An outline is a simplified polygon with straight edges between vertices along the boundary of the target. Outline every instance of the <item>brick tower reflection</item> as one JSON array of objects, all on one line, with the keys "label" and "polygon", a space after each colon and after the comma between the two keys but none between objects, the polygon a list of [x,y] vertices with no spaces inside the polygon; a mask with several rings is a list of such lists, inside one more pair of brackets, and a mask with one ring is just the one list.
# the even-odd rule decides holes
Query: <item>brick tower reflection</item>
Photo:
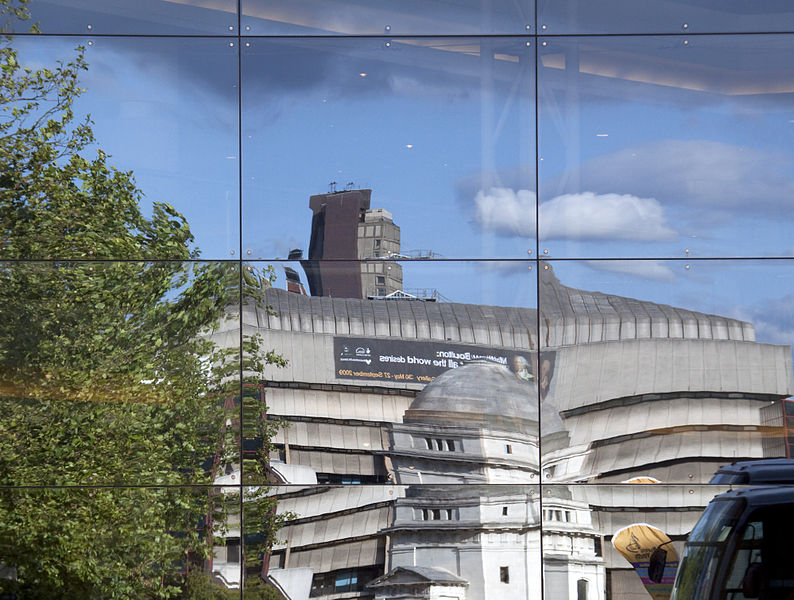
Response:
[{"label": "brick tower reflection", "polygon": [[357,189],[310,196],[310,207],[313,212],[311,234],[307,260],[300,261],[305,271],[311,295],[344,298],[365,298],[373,296],[384,296],[402,289],[402,268],[397,262],[378,260],[398,256],[400,251],[400,228],[393,222],[391,213],[384,209],[370,209],[371,189]]}]

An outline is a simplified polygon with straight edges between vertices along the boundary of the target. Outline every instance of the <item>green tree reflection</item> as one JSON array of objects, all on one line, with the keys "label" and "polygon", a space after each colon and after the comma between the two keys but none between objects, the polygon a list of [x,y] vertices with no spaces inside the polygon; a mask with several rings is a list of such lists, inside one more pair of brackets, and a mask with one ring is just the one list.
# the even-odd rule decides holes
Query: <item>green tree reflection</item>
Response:
[{"label": "green tree reflection", "polygon": [[[45,69],[22,66],[11,37],[4,35],[0,48],[0,420],[0,552],[0,589],[24,598],[221,598],[228,594],[205,574],[214,547],[223,543],[230,519],[239,518],[240,502],[228,502],[228,493],[213,484],[224,469],[240,469],[242,437],[261,439],[259,451],[245,460],[246,481],[263,482],[267,475],[267,442],[272,431],[257,396],[242,394],[241,372],[256,380],[265,364],[284,364],[276,354],[263,352],[258,338],[245,338],[240,354],[239,344],[215,344],[218,335],[237,336],[240,300],[259,302],[272,273],[240,270],[229,264],[195,262],[199,255],[186,219],[169,203],[155,203],[150,218],[143,214],[133,174],[115,169],[104,152],[96,149],[90,119],[78,120],[71,107],[82,92],[78,75],[88,67],[81,47],[72,58]],[[245,516],[264,542],[245,558],[251,564],[262,558],[278,526],[271,502],[261,488],[253,493]],[[27,18],[26,1],[0,0],[3,31]],[[267,587],[246,594],[268,595]]]}]

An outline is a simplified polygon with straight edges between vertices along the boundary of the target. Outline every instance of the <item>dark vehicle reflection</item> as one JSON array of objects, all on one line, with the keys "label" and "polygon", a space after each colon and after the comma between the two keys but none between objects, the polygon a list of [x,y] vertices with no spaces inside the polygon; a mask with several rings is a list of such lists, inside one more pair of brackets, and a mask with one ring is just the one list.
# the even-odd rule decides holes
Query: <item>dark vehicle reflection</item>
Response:
[{"label": "dark vehicle reflection", "polygon": [[[794,522],[791,517],[794,506],[794,488],[791,484],[792,461],[778,460],[734,463],[721,469],[713,480],[733,480],[761,484],[754,487],[732,490],[716,497],[709,505],[689,537],[670,600],[735,600],[749,598],[760,598],[768,600],[787,600],[794,597],[794,564],[790,559],[790,549],[794,533]],[[779,481],[789,479],[785,485],[762,485],[770,481]]]}]

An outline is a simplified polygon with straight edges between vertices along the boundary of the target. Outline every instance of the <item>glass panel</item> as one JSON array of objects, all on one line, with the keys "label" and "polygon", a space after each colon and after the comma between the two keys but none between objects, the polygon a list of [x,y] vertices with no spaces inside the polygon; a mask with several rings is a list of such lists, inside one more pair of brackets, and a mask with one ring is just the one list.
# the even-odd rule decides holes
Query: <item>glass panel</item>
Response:
[{"label": "glass panel", "polygon": [[0,594],[16,598],[112,597],[120,595],[127,598],[184,597],[240,598],[239,586],[240,565],[232,575],[221,563],[232,535],[239,535],[240,494],[235,488],[185,487],[145,488],[93,487],[89,488],[0,489],[0,544],[4,550]]},{"label": "glass panel", "polygon": [[[287,258],[292,248],[305,248],[307,258],[360,258],[377,256],[434,257],[526,257],[535,244],[522,237],[534,223],[534,43],[527,38],[443,39],[403,39],[245,40],[243,63],[244,247],[246,258]],[[369,245],[356,247],[346,236],[358,228]],[[339,234],[324,233],[334,227]]]},{"label": "glass panel", "polygon": [[237,31],[237,0],[213,0],[206,2],[195,0],[142,0],[132,3],[125,0],[31,0],[28,5],[29,20],[14,19],[9,23],[11,32],[25,32],[35,22],[39,31],[46,34],[100,34],[175,35],[226,34]]},{"label": "glass panel", "polygon": [[[619,482],[636,477],[652,477],[666,483],[707,483],[719,466],[737,460],[787,456],[784,421],[785,399],[792,394],[792,330],[789,290],[794,287],[794,260],[720,261],[599,261],[546,262],[541,271],[540,311],[543,352],[555,354],[548,394],[544,397],[541,426],[544,479]],[[557,438],[554,444],[545,442],[551,435]]]},{"label": "glass panel", "polygon": [[[403,589],[410,585],[424,597],[441,590],[447,598],[487,597],[494,589],[516,598],[540,597],[540,501],[537,485],[417,485],[284,487],[270,489],[278,501],[278,518],[284,521],[270,552],[261,552],[271,581],[305,590],[311,598],[327,597],[346,592],[377,594],[387,587]],[[245,501],[244,506],[245,522],[253,527],[264,511],[252,501]],[[246,532],[247,547],[265,544],[262,530],[257,534]],[[256,585],[256,576],[263,567],[248,564],[246,581]]]},{"label": "glass panel", "polygon": [[791,36],[740,36],[581,38],[543,40],[539,65],[541,165],[539,227],[541,249],[556,257],[582,257],[791,256],[794,252],[790,234],[794,213],[790,199],[794,188],[794,156],[787,132],[794,126],[788,98],[794,89],[794,56]]},{"label": "glass panel", "polygon": [[[543,485],[542,497],[544,597],[549,600],[561,598],[574,598],[588,600],[605,600],[630,597],[669,597],[686,538],[713,497],[726,491],[722,486],[689,486],[646,484],[611,486],[570,484],[566,485]],[[660,571],[662,581],[655,583],[648,578],[650,556],[657,546],[664,551],[664,563]]]},{"label": "glass panel", "polygon": [[523,34],[534,32],[534,0],[491,0],[484,2],[476,0],[383,0],[376,2],[361,0],[297,0],[286,3],[275,0],[242,0],[242,22],[245,34],[266,35],[440,35]]},{"label": "glass panel", "polygon": [[[396,477],[384,453],[389,452],[388,436],[395,435],[394,443],[408,453],[420,451],[445,467],[423,472],[423,463],[412,468],[425,483],[445,478],[444,468],[458,481],[507,482],[534,479],[537,472],[537,313],[534,308],[536,275],[524,262],[388,261],[352,263],[324,261],[317,264],[286,262],[272,266],[273,287],[250,286],[243,321],[246,335],[258,338],[261,347],[276,353],[263,368],[264,379],[250,382],[261,385],[268,418],[277,419],[272,458],[314,467],[320,483],[384,483]],[[306,296],[306,273],[317,273],[326,289],[346,277],[375,275],[389,270],[424,286],[450,284],[467,303],[451,302],[444,294],[401,286],[377,297],[357,298]],[[459,457],[484,452],[494,463],[469,476],[459,470]],[[263,275],[258,263],[247,264],[245,274],[255,280]],[[392,435],[391,428],[408,419],[417,424]],[[488,305],[493,298],[505,306]]]},{"label": "glass panel", "polygon": [[[28,259],[54,258],[185,259],[198,256],[220,259],[236,257],[239,252],[237,50],[234,39],[124,38],[101,37],[92,39],[26,36],[7,42],[16,55],[5,55],[11,75],[2,82],[3,89],[28,95],[37,104],[26,111],[22,100],[10,103],[13,93],[3,99],[4,108],[22,111],[3,119],[0,140],[0,187],[4,205],[13,204],[13,212],[0,214],[3,242],[0,251],[1,258]],[[57,70],[57,60],[72,62]],[[27,76],[23,67],[34,69]]]},{"label": "glass panel", "polygon": [[0,264],[0,485],[72,485],[209,483],[220,476],[239,483],[239,269],[222,263],[40,262]]},{"label": "glass panel", "polygon": [[680,33],[765,32],[785,32],[794,29],[794,8],[785,0],[764,0],[753,2],[744,2],[740,0],[700,0],[684,2],[676,0],[600,0],[596,2],[585,0],[540,0],[538,4],[540,33],[559,34]]}]

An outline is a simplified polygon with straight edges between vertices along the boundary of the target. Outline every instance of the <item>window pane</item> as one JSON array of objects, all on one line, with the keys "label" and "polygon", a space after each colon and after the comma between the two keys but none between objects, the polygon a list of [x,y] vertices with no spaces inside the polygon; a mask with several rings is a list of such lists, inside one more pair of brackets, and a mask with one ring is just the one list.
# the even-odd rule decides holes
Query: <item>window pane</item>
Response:
[{"label": "window pane", "polygon": [[237,0],[214,0],[207,2],[160,0],[142,0],[134,2],[123,0],[34,0],[29,4],[30,20],[15,23],[12,30],[18,32],[26,32],[31,24],[37,23],[41,32],[47,34],[98,34],[175,35],[228,34],[237,30]]},{"label": "window pane", "polygon": [[245,34],[262,35],[441,35],[522,34],[534,32],[534,0],[494,0],[487,3],[473,0],[456,0],[452,2],[440,0],[383,0],[376,2],[361,0],[295,0],[288,3],[271,0],[242,0],[242,22]]},{"label": "window pane", "polygon": [[[75,63],[62,76],[48,76],[49,86],[69,86],[73,74],[84,91],[73,100],[74,116],[63,134],[51,135],[43,121],[62,115],[55,91],[41,92],[26,84],[24,93],[35,97],[40,109],[4,122],[10,128],[1,141],[0,170],[17,178],[3,183],[5,197],[32,212],[29,224],[37,236],[27,235],[27,228],[4,222],[12,242],[0,245],[0,257],[17,259],[70,258],[133,259],[184,259],[196,256],[218,259],[236,258],[239,253],[237,45],[233,38],[87,38],[24,36],[9,42],[17,52],[16,62],[39,73],[41,68],[55,69],[59,60]],[[153,213],[160,225],[186,238],[178,248],[144,243],[151,234],[142,219],[151,220]],[[143,242],[134,248],[115,239],[113,226],[139,232]],[[16,69],[13,79],[21,84],[25,72]],[[36,143],[27,138],[27,127],[33,127]],[[82,127],[90,114],[92,135]],[[88,164],[69,163],[81,156]],[[81,53],[88,68],[79,67]],[[51,146],[53,155],[43,152]]]},{"label": "window pane", "polygon": [[[414,258],[503,257],[526,258],[533,244],[519,237],[534,227],[534,44],[529,38],[369,39],[280,40],[250,39],[243,50],[244,253],[253,258],[287,258],[291,249],[303,249],[305,258],[365,258],[390,256]],[[339,242],[331,249],[320,233],[331,226],[359,237],[361,243]],[[384,240],[376,250],[373,239]]]},{"label": "window pane", "polygon": [[8,575],[0,579],[0,593],[10,596],[44,598],[55,592],[57,598],[79,589],[80,596],[105,598],[120,594],[130,598],[151,598],[188,590],[200,596],[238,587],[241,581],[240,562],[226,562],[226,537],[233,531],[239,536],[240,493],[230,488],[173,486],[169,487],[109,487],[22,489],[0,489],[0,543],[3,547],[3,570]]},{"label": "window pane", "polygon": [[744,261],[603,261],[562,261],[545,265],[541,272],[540,310],[542,327],[541,379],[543,405],[541,426],[544,479],[561,480],[573,478],[616,483],[638,478],[652,478],[664,482],[708,483],[718,466],[737,460],[785,456],[782,400],[792,394],[792,333],[787,300],[780,293],[793,287],[794,262],[788,260]]},{"label": "window pane", "polygon": [[[410,414],[417,395],[431,380],[458,372],[461,384],[450,382],[449,395],[457,384],[464,387],[466,401],[449,397],[447,402],[434,408],[419,408],[416,417],[423,425],[402,430],[395,442],[407,451],[424,455],[421,463],[403,466],[403,477],[442,482],[448,473],[457,482],[469,477],[460,468],[459,452],[485,453],[496,461],[487,474],[471,474],[470,481],[534,481],[537,474],[537,312],[534,307],[537,272],[528,270],[526,262],[380,261],[348,264],[341,261],[322,261],[318,266],[293,262],[276,263],[274,285],[247,299],[243,317],[247,332],[261,336],[261,347],[275,350],[288,364],[265,366],[264,391],[269,417],[283,419],[286,426],[273,437],[275,457],[289,449],[291,461],[315,469],[325,483],[338,482],[338,478],[359,475],[367,482],[385,482],[396,476],[382,456],[387,449],[388,423],[399,424]],[[400,268],[406,284],[398,295],[385,299],[306,296],[306,275],[316,266],[325,288],[347,275],[358,273],[361,267]],[[469,436],[459,448],[457,439],[447,439],[431,426],[457,423],[496,428],[482,444]],[[251,262],[244,273],[259,274],[267,263]],[[444,292],[433,291],[432,285],[444,285]],[[481,374],[467,374],[466,365]]]},{"label": "window pane", "polygon": [[[426,577],[433,574],[434,582],[483,597],[500,585],[501,568],[507,570],[510,588],[519,597],[541,597],[539,505],[541,500],[538,485],[393,485],[389,486],[326,487],[279,486],[271,490],[278,502],[278,512],[287,518],[269,557],[271,572],[278,581],[280,577],[311,578],[312,597],[332,594],[349,585],[351,591],[376,592],[397,582],[403,586],[410,577],[423,587],[429,587]],[[457,518],[421,520],[418,506],[456,506]],[[479,528],[483,545],[472,548],[463,540],[474,527]],[[253,523],[261,520],[254,505],[244,501],[244,510]],[[499,561],[486,570],[481,565],[497,553]],[[247,581],[255,581],[256,573],[249,564]],[[502,516],[501,506],[510,506],[509,516]],[[288,572],[273,571],[286,565],[295,570]]]},{"label": "window pane", "polygon": [[794,25],[794,8],[785,0],[763,0],[752,2],[744,2],[740,0],[703,0],[684,2],[673,0],[602,0],[595,2],[584,0],[539,0],[539,33],[555,34],[686,33],[757,32],[790,31]]},{"label": "window pane", "polygon": [[794,213],[790,199],[794,188],[794,156],[788,133],[793,126],[788,98],[794,87],[794,57],[789,36],[714,36],[551,38],[542,42],[539,66],[541,163],[539,230],[541,250],[555,257],[584,257],[792,256],[791,232]]},{"label": "window pane", "polygon": [[[544,509],[543,545],[544,599],[551,600],[562,598],[597,598],[597,589],[610,589],[613,597],[651,597],[650,593],[670,593],[685,540],[711,499],[728,488],[720,486],[691,486],[648,484],[610,486],[585,484],[543,485],[543,505],[569,510],[576,517],[570,522],[562,522],[548,518]],[[661,584],[653,584],[647,577],[648,557],[653,549],[662,542],[667,553]]]},{"label": "window pane", "polygon": [[[0,266],[0,451],[5,460],[0,476],[2,485],[50,485],[169,484],[210,483],[216,479],[239,484],[239,363],[238,274],[228,265],[216,263],[139,263],[129,262],[5,263]],[[213,356],[213,367],[206,363]]]}]

